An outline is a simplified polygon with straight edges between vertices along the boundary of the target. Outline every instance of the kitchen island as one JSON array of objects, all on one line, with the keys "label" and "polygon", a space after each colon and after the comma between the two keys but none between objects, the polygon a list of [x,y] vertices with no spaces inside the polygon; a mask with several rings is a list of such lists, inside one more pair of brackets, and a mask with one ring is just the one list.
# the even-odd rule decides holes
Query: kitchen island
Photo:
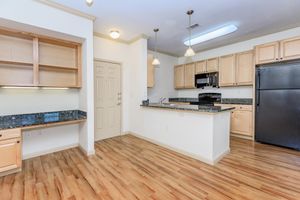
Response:
[{"label": "kitchen island", "polygon": [[223,156],[230,152],[229,142],[230,138],[230,112],[233,108],[218,106],[179,105],[177,104],[169,104],[149,103],[151,104],[141,105],[143,112],[146,112],[145,119],[143,119],[144,123],[144,127],[142,135],[143,138],[178,152],[194,158],[206,163],[213,165],[219,161]]}]

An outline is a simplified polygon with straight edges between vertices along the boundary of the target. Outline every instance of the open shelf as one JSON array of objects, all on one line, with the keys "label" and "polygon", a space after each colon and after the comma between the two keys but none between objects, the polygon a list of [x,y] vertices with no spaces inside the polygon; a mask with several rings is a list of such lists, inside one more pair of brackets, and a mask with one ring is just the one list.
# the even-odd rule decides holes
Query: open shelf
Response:
[{"label": "open shelf", "polygon": [[33,63],[29,63],[16,61],[2,60],[0,60],[0,64],[4,64],[15,65],[25,66],[29,66],[33,67]]},{"label": "open shelf", "polygon": [[60,87],[81,88],[81,76],[82,71],[81,66],[81,44],[73,42],[30,33],[25,33],[20,31],[6,30],[0,30],[0,86],[19,86],[24,87],[28,86],[41,87]]},{"label": "open shelf", "polygon": [[66,70],[77,71],[78,69],[79,68],[69,67],[63,66],[59,66],[49,65],[39,64],[40,68],[45,69],[61,70]]}]

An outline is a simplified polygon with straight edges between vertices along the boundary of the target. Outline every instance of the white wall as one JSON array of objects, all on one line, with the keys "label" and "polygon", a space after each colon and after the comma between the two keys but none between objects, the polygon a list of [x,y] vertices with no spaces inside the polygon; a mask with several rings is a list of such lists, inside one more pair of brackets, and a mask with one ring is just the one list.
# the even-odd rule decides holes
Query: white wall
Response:
[{"label": "white wall", "polygon": [[[174,88],[174,75],[173,77],[174,71],[174,65],[176,65],[178,61],[178,58],[176,57],[171,56],[159,53],[157,53],[157,56],[161,64],[157,67],[155,67],[155,76],[154,74],[155,83],[153,88],[148,88],[148,91],[147,91],[150,102],[158,102],[161,97],[169,98],[170,97],[176,97],[177,93],[177,92]],[[150,54],[154,55],[154,51],[148,51],[148,54]]]},{"label": "white wall", "polygon": [[[178,60],[178,64],[181,64],[201,60],[221,56],[229,54],[236,53],[253,49],[257,45],[289,38],[297,36],[300,36],[300,27],[292,29],[272,34],[267,35],[249,40],[229,45],[214,49],[197,53],[193,58],[180,57]],[[203,90],[202,89],[186,90],[178,90],[177,97],[197,97],[197,94],[201,92],[222,92],[222,97],[227,98],[253,98],[253,94],[252,87],[239,87],[233,88],[223,88],[217,89],[207,88]]]},{"label": "white wall", "polygon": [[[33,141],[37,144],[37,148],[31,149],[24,148],[24,157],[27,154],[36,154],[45,152],[70,146],[70,144],[79,143],[82,148],[89,154],[94,152],[94,134],[93,93],[93,22],[85,18],[79,17],[31,0],[13,0],[9,1],[1,1],[0,12],[0,26],[25,30],[31,30],[40,34],[48,34],[52,36],[72,39],[76,38],[76,41],[83,41],[82,57],[83,75],[83,86],[81,90],[68,90],[64,91],[52,90],[54,91],[30,90],[0,89],[1,105],[0,103],[1,114],[11,114],[60,110],[77,109],[81,109],[88,112],[88,121],[82,126],[75,125],[63,127],[58,127],[54,129],[43,129],[34,137],[36,131],[31,133],[27,131],[24,140],[24,147],[32,146]],[[48,138],[51,133],[56,136],[56,140],[52,140]]]}]

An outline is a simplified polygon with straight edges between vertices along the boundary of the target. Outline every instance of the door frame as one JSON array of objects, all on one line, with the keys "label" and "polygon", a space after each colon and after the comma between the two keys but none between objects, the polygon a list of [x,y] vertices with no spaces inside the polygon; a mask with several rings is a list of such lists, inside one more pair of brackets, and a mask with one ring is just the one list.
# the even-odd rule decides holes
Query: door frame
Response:
[{"label": "door frame", "polygon": [[[94,57],[94,62],[93,66],[94,76],[93,75],[94,81],[93,85],[94,87],[94,107],[94,119],[97,119],[96,118],[96,108],[95,97],[96,99],[95,90],[95,62],[103,62],[107,63],[116,64],[120,65],[120,81],[121,97],[120,114],[120,132],[119,136],[123,135],[122,131],[123,129],[123,86],[122,88],[123,84],[123,63],[110,60],[104,59],[102,59]],[[96,130],[96,121],[94,120],[94,142],[96,142],[95,138]]]}]

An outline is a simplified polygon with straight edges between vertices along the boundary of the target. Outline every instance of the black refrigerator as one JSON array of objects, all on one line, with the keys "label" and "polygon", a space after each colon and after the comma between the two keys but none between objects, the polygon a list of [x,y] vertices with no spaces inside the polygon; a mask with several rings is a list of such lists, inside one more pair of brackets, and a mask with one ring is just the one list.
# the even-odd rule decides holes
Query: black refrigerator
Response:
[{"label": "black refrigerator", "polygon": [[291,62],[263,65],[256,68],[256,89],[255,131],[255,140],[259,142],[271,144],[300,150],[300,61],[295,62]]}]

